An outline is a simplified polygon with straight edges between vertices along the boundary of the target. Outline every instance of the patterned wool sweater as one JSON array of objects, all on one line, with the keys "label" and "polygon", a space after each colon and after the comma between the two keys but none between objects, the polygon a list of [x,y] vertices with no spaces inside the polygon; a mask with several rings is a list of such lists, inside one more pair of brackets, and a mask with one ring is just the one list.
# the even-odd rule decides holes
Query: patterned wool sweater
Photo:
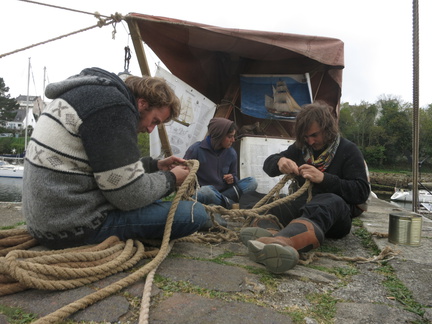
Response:
[{"label": "patterned wool sweater", "polygon": [[150,204],[173,191],[175,187],[175,177],[172,173],[157,171],[157,161],[150,158],[140,159],[140,154],[137,144],[137,128],[139,116],[133,95],[116,75],[97,68],[84,69],[80,74],[47,86],[46,95],[53,100],[46,108],[40,117],[34,130],[26,152],[25,169],[23,183],[23,211],[29,232],[42,244],[54,248],[66,246],[78,245],[102,225],[107,211],[115,209],[124,210],[136,209]]}]

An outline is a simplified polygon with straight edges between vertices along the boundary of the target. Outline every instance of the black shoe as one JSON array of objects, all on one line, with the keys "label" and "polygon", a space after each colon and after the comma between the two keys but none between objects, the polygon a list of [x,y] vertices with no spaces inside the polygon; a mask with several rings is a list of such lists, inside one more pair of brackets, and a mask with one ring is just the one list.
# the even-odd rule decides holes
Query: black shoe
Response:
[{"label": "black shoe", "polygon": [[235,202],[234,201],[230,199],[225,196],[222,195],[223,200],[222,205],[224,207],[227,209],[232,209],[232,206]]}]

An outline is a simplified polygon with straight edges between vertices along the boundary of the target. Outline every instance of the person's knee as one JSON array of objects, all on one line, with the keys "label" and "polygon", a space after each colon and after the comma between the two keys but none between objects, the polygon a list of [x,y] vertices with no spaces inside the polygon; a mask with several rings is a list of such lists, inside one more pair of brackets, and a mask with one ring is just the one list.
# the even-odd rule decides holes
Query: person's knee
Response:
[{"label": "person's knee", "polygon": [[239,188],[241,189],[242,193],[245,193],[255,191],[257,188],[258,184],[257,180],[253,177],[249,177],[242,179],[239,184]]},{"label": "person's knee", "polygon": [[258,185],[258,182],[254,177],[250,177],[250,181],[249,188],[247,188],[251,191],[257,190],[256,189]]},{"label": "person's knee", "polygon": [[208,217],[208,213],[203,204],[195,202],[189,201],[181,201],[176,211],[181,213],[181,217],[184,222],[187,220],[187,222],[196,223],[196,226],[200,227],[207,221]]},{"label": "person's knee", "polygon": [[209,201],[213,201],[216,195],[214,189],[213,190],[212,186],[202,186],[197,192],[197,197],[198,201],[204,201],[202,202]]}]

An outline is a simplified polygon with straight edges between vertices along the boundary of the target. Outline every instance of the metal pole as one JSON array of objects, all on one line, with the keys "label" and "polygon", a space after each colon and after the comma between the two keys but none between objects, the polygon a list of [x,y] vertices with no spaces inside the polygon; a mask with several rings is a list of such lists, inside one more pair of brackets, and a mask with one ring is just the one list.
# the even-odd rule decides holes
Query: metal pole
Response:
[{"label": "metal pole", "polygon": [[419,152],[419,13],[418,0],[413,0],[413,129],[412,168],[413,172],[412,203],[412,210],[417,213],[418,210],[418,188]]}]

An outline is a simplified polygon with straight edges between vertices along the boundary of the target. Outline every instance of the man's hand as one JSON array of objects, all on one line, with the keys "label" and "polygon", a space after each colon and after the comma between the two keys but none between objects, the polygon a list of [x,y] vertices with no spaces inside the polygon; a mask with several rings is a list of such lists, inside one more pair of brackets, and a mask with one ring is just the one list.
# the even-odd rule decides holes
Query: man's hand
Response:
[{"label": "man's hand", "polygon": [[324,177],[324,173],[313,166],[308,164],[303,164],[298,168],[300,175],[304,178],[309,180],[314,183],[320,183],[323,181]]},{"label": "man's hand", "polygon": [[183,159],[175,156],[171,156],[169,157],[158,161],[157,165],[159,170],[165,171],[169,171],[173,169],[175,167],[179,165],[184,163],[186,161]]},{"label": "man's hand", "polygon": [[280,172],[284,174],[292,174],[299,175],[299,169],[297,165],[293,160],[283,157],[281,157],[278,162],[277,164]]},{"label": "man's hand", "polygon": [[175,175],[176,179],[176,184],[177,186],[181,186],[184,181],[189,174],[190,172],[189,168],[185,166],[181,165],[182,166],[177,166],[171,169],[170,171]]},{"label": "man's hand", "polygon": [[223,176],[223,180],[228,184],[233,184],[234,182],[234,176],[231,174],[226,174]]}]

